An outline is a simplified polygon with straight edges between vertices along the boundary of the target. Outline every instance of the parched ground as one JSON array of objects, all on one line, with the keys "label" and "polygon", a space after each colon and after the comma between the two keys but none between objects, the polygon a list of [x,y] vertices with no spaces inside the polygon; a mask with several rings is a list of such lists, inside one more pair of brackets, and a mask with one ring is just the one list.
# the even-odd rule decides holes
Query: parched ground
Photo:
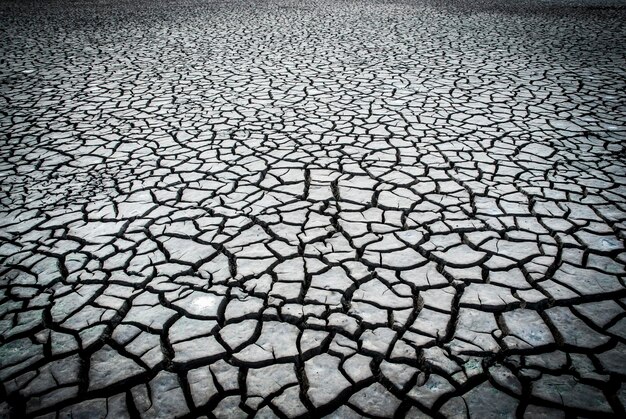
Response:
[{"label": "parched ground", "polygon": [[1,1],[0,15],[0,417],[88,418],[253,417],[437,417],[472,418],[625,417],[626,401],[626,8],[611,0],[311,1]]}]

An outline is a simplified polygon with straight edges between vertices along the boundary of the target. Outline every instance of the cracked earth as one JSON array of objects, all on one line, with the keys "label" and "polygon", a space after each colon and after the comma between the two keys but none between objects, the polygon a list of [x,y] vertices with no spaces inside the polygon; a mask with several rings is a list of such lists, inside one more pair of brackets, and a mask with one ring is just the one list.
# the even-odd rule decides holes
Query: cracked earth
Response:
[{"label": "cracked earth", "polygon": [[626,9],[598,1],[455,2],[423,1],[333,1],[31,2],[3,1],[0,9],[0,416],[58,418],[283,417],[623,417],[626,413],[626,152]]}]

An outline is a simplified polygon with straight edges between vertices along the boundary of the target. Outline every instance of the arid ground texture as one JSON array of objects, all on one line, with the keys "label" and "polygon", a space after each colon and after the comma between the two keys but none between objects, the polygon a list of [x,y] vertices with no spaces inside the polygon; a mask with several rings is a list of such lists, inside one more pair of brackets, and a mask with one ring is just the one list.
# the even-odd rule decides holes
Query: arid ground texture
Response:
[{"label": "arid ground texture", "polygon": [[609,0],[406,0],[60,1],[0,0],[0,417],[15,418],[298,418],[564,418],[626,417],[626,3]]}]

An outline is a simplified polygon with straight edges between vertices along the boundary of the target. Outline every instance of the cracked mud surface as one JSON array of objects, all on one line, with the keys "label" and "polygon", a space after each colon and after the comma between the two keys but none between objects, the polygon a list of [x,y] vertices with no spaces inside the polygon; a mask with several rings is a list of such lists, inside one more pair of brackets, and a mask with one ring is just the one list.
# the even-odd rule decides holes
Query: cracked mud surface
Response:
[{"label": "cracked mud surface", "polygon": [[0,13],[0,417],[320,417],[617,417],[626,414],[626,251],[626,110],[625,9],[603,2],[322,2],[13,2],[2,1]]}]

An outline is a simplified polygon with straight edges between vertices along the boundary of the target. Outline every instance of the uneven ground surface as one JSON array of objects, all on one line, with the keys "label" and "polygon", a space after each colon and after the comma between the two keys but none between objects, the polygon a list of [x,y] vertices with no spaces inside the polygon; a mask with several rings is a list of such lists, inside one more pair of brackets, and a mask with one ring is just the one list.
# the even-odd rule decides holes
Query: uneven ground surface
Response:
[{"label": "uneven ground surface", "polygon": [[287,417],[305,416],[365,417],[623,417],[626,400],[625,234],[626,230],[626,10],[608,2],[332,1],[0,2],[0,416],[25,417]]}]

